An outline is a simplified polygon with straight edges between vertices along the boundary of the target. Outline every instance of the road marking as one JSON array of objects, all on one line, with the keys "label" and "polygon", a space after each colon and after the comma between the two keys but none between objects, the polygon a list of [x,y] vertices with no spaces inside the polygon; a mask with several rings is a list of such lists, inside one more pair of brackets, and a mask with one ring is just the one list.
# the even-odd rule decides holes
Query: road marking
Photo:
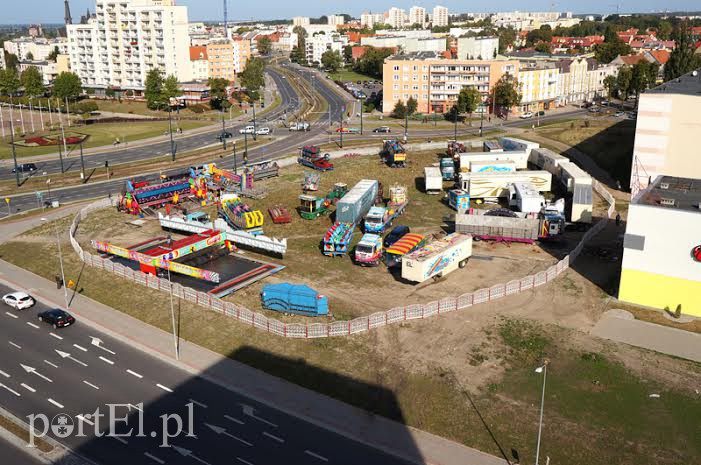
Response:
[{"label": "road marking", "polygon": [[160,384],[156,384],[156,386],[168,392],[172,392],[170,393],[174,392],[169,388]]},{"label": "road marking", "polygon": [[101,389],[97,386],[85,380],[83,380],[83,384],[84,382],[85,384],[90,386],[97,390]]},{"label": "road marking", "polygon": [[47,381],[52,383],[53,381],[49,378],[45,376],[40,373],[33,367],[25,365],[20,363],[20,366],[28,373],[33,374]]},{"label": "road marking", "polygon": [[63,337],[56,334],[52,332],[48,333],[53,337],[59,339],[59,340],[63,340]]},{"label": "road marking", "polygon": [[228,415],[224,415],[225,418],[233,422],[237,423],[241,425],[242,425],[246,424],[244,422],[240,420],[235,418]]},{"label": "road marking", "polygon": [[21,386],[33,393],[37,390],[28,385],[24,383],[22,383]]},{"label": "road marking", "polygon": [[45,363],[55,368],[58,368],[58,366],[54,364],[53,363],[46,360],[44,360]]},{"label": "road marking", "polygon": [[64,352],[57,349],[54,349],[57,354],[63,358],[67,358],[85,367],[89,366],[85,363],[79,360],[74,358],[70,353]]},{"label": "road marking", "polygon": [[39,329],[39,326],[31,322],[26,322],[26,324],[36,329]]},{"label": "road marking", "polygon": [[18,316],[10,312],[5,312],[5,314],[13,318],[17,319],[18,317]]},{"label": "road marking", "polygon": [[63,409],[64,407],[65,406],[57,402],[51,398],[46,399],[51,403],[59,408]]},{"label": "road marking", "polygon": [[143,375],[140,374],[129,369],[127,369],[126,372],[138,378],[143,378]]},{"label": "road marking", "polygon": [[202,403],[192,399],[192,398],[187,399],[192,403],[206,409],[207,407],[208,409],[207,405],[206,405]]},{"label": "road marking", "polygon": [[272,439],[281,443],[284,443],[284,439],[281,438],[271,434],[267,432],[263,432],[263,435],[268,437]]},{"label": "road marking", "polygon": [[9,344],[21,350],[21,346],[20,346],[17,344],[11,341],[9,341]]},{"label": "road marking", "polygon": [[87,419],[81,414],[77,415],[76,414],[76,419],[77,418],[87,423],[92,426],[94,426],[94,422],[91,421]]},{"label": "road marking", "polygon": [[255,410],[252,406],[244,404],[241,404],[244,415],[246,415],[251,417],[270,426],[275,427],[279,426],[275,424],[260,417],[255,415]]},{"label": "road marking", "polygon": [[83,351],[85,352],[89,351],[87,349],[77,344],[73,344],[74,347],[78,348],[78,349]]},{"label": "road marking", "polygon": [[320,455],[309,450],[305,450],[305,453],[309,455],[325,462],[328,462],[328,459]]},{"label": "road marking", "polygon": [[91,344],[113,355],[116,355],[116,353],[106,348],[101,345],[103,341],[99,338],[92,336],[90,336],[91,340]]},{"label": "road marking", "polygon": [[147,452],[145,452],[144,455],[149,458],[160,464],[165,464],[165,462],[159,458]]},{"label": "road marking", "polygon": [[237,460],[246,465],[254,465],[254,464],[239,457],[237,457]]},{"label": "road marking", "polygon": [[10,375],[5,372],[1,370],[0,371],[0,375],[7,377],[5,378],[10,378]]},{"label": "road marking", "polygon": [[120,437],[116,436],[109,436],[116,440],[126,445],[127,443],[128,445],[128,441]]},{"label": "road marking", "polygon": [[114,365],[114,362],[102,356],[99,356],[100,359],[107,363],[111,365]]},{"label": "road marking", "polygon": [[1,383],[0,382],[0,387],[4,388],[5,389],[18,397],[22,396],[21,395],[20,393],[16,391]]}]

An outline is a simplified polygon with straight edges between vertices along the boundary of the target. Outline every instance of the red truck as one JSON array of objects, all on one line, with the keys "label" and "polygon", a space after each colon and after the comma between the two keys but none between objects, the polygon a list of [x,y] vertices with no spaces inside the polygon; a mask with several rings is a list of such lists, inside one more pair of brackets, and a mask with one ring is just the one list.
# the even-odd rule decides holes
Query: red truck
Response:
[{"label": "red truck", "polygon": [[334,168],[333,164],[329,162],[329,158],[328,154],[321,155],[320,146],[304,146],[301,150],[300,155],[298,158],[298,163],[316,170],[323,171],[332,171]]}]

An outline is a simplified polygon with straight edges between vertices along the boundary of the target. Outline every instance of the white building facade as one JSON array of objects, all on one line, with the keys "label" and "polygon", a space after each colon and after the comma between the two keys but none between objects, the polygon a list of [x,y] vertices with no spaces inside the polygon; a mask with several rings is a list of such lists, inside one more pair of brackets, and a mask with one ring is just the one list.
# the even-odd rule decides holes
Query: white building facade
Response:
[{"label": "white building facade", "polygon": [[449,12],[448,8],[441,6],[435,6],[432,11],[432,27],[444,27],[449,25]]},{"label": "white building facade", "polygon": [[409,9],[408,25],[411,26],[415,24],[420,25],[423,29],[426,25],[426,11],[424,7],[414,6]]},{"label": "white building facade", "polygon": [[481,59],[488,60],[496,57],[499,47],[499,41],[498,37],[480,36],[474,37],[460,37],[457,41],[457,59]]}]

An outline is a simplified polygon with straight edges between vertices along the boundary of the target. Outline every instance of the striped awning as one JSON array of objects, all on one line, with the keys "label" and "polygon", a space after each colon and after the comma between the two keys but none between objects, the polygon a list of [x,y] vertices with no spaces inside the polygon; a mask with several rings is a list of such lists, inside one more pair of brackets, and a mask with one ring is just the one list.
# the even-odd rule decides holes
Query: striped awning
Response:
[{"label": "striped awning", "polygon": [[414,249],[418,244],[424,240],[425,236],[418,234],[408,233],[395,243],[386,250],[387,254],[388,253],[399,255],[404,255]]}]

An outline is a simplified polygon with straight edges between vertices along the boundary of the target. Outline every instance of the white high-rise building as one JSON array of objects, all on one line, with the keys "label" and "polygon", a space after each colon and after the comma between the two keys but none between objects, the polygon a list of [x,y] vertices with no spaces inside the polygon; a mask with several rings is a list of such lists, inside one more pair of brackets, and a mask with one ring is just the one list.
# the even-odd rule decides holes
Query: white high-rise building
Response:
[{"label": "white high-rise building", "polygon": [[86,87],[102,88],[115,87],[122,89],[139,91],[143,90],[147,73],[152,69],[161,69],[166,76],[173,75],[182,83],[193,79],[189,58],[188,11],[186,6],[176,6],[175,0],[96,0],[96,16],[85,24],[68,25],[69,52],[72,70],[79,76]]},{"label": "white high-rise building", "polygon": [[310,19],[311,18],[307,17],[298,16],[293,18],[293,26],[297,26],[306,27],[310,25]]},{"label": "white high-rise building", "polygon": [[395,29],[399,29],[405,26],[407,18],[405,10],[394,7],[389,9],[387,18],[386,23]]},{"label": "white high-rise building", "polygon": [[327,20],[329,25],[335,26],[342,25],[346,22],[344,16],[340,15],[328,15]]},{"label": "white high-rise building", "polygon": [[415,24],[419,24],[422,28],[425,27],[426,21],[426,12],[425,8],[417,6],[410,7],[408,22],[410,26]]},{"label": "white high-rise building", "polygon": [[371,13],[364,12],[363,14],[362,12],[360,19],[361,23],[361,27],[366,27],[370,29],[374,28],[375,24],[374,17],[375,15]]},{"label": "white high-rise building", "polygon": [[449,25],[449,12],[448,8],[441,6],[434,6],[432,14],[432,27],[443,27]]}]

